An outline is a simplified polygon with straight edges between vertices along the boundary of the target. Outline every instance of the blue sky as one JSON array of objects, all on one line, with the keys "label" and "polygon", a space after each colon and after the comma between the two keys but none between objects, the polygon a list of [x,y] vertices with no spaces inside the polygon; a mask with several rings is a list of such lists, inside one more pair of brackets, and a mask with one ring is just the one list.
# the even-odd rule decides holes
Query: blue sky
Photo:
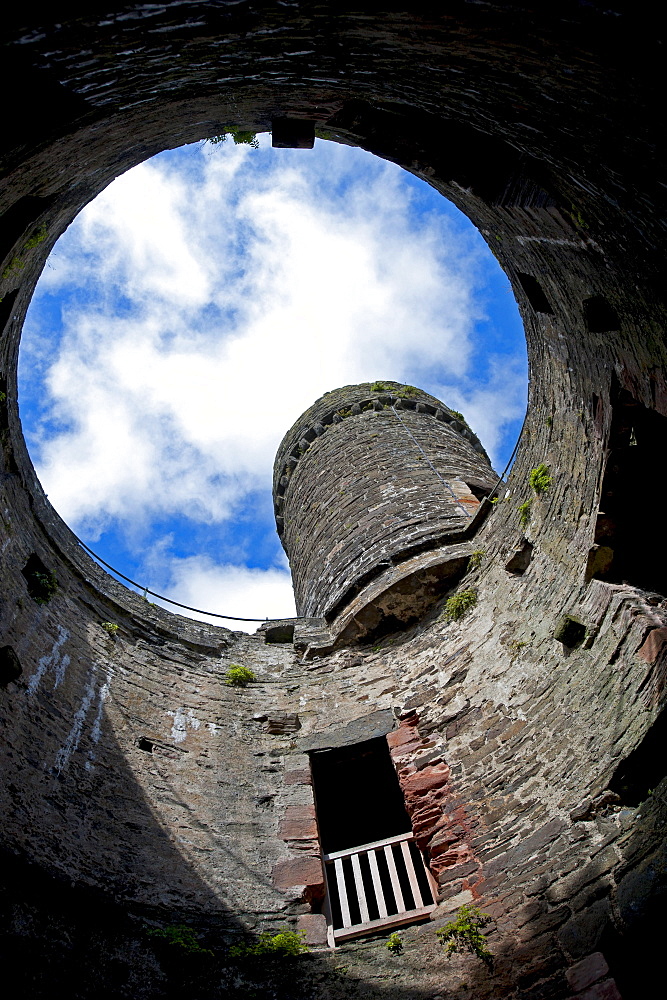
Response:
[{"label": "blue sky", "polygon": [[119,177],[80,214],[56,245],[41,278],[26,320],[19,364],[19,404],[28,447],[43,486],[60,515],[85,542],[120,571],[175,600],[225,614],[276,618],[294,613],[288,567],[275,531],[270,490],[273,456],[286,429],[320,394],[341,385],[385,378],[418,385],[463,412],[501,472],[516,440],[525,411],[526,385],[525,339],[510,285],[478,232],[458,210],[423,182],[361,150],[318,140],[313,151],[271,149],[269,136],[260,136],[260,150],[232,143],[198,144],[163,153]]}]

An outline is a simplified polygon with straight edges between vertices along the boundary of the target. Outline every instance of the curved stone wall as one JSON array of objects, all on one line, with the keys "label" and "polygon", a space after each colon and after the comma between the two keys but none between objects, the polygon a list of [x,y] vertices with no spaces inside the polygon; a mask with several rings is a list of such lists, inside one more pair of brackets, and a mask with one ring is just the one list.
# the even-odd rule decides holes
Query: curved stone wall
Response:
[{"label": "curved stone wall", "polygon": [[[405,573],[414,577],[418,570],[413,558],[426,553],[430,573],[436,563],[429,555],[438,549],[438,563],[466,564],[462,553],[451,554],[450,547],[464,537],[480,503],[471,488],[481,496],[489,494],[498,481],[476,436],[438,400],[416,388],[390,382],[345,387],[326,394],[299,419],[283,439],[276,458],[274,496],[283,545],[289,557],[298,613],[307,617],[323,617],[330,621],[345,611],[354,595],[392,567],[405,563]],[[394,620],[399,621],[425,611],[429,603],[412,604],[408,591],[394,601]],[[393,573],[390,581],[395,588],[399,576]]]},{"label": "curved stone wall", "polygon": [[[467,997],[642,998],[659,982],[665,861],[664,725],[667,611],[663,594],[595,578],[599,496],[619,400],[667,418],[664,268],[664,161],[654,107],[661,80],[661,24],[638,6],[478,4],[449,5],[443,13],[391,5],[380,16],[342,6],[186,2],[135,6],[107,1],[90,6],[54,3],[43,14],[26,5],[5,12],[1,69],[6,97],[0,149],[0,301],[1,571],[0,710],[6,749],[2,789],[4,969],[23,996],[137,997],[243,995],[397,998]],[[531,375],[528,419],[508,489],[475,541],[485,557],[463,585],[477,590],[477,604],[460,623],[427,618],[393,641],[333,653],[304,665],[298,650],[186,623],[133,597],[90,562],[47,503],[27,458],[18,419],[15,370],[20,326],[47,252],[78,210],[119,173],[161,149],[237,127],[262,131],[279,115],[307,119],[336,140],[358,144],[415,172],[469,214],[507,271],[524,319]],[[286,972],[240,969],[223,945],[243,929],[319,918],[321,886],[305,755],[298,740],[371,714],[374,708],[394,710],[401,723],[390,739],[408,805],[441,887],[441,901],[432,922],[404,932],[405,955],[397,961],[379,940],[346,945],[341,956],[313,955]],[[471,899],[493,915],[488,943],[497,960],[492,975],[470,955],[444,959],[433,930]],[[168,926],[186,919],[215,955],[196,969],[160,950],[143,925]],[[655,525],[642,508],[622,526],[625,544],[650,552]],[[261,681],[238,693],[220,683],[225,664],[247,659]],[[24,573],[34,554],[59,587],[45,604]],[[529,472],[543,462],[550,468],[551,486],[540,496],[530,488]],[[107,620],[120,625],[116,641],[100,627]],[[527,524],[516,509],[531,499]],[[655,448],[644,468],[660,467]]]}]

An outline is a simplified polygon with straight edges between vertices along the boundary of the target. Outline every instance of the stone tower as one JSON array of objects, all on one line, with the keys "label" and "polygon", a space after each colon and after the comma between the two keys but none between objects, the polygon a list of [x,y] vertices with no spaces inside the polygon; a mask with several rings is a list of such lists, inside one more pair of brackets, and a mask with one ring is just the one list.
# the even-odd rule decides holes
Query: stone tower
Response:
[{"label": "stone tower", "polygon": [[419,389],[394,382],[375,382],[343,387],[320,397],[296,422],[281,442],[274,465],[274,496],[278,531],[291,563],[298,615],[325,619],[337,644],[372,638],[418,618],[461,576],[473,548],[471,540],[489,504],[480,504],[498,482],[481,443],[463,421],[436,398]]}]

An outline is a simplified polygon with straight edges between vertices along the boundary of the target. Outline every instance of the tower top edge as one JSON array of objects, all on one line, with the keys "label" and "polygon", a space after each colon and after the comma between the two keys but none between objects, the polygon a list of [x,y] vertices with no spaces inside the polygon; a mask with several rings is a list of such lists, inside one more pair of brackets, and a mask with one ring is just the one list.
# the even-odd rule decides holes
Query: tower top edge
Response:
[{"label": "tower top edge", "polygon": [[[277,450],[274,466],[274,484],[279,480],[285,461],[304,438],[308,440],[312,437],[313,428],[322,423],[330,423],[332,414],[339,413],[344,416],[348,410],[356,404],[372,400],[378,400],[383,403],[399,401],[407,406],[423,403],[428,407],[445,412],[454,420],[459,421],[460,427],[481,448],[477,437],[468,426],[464,417],[437,397],[418,387],[387,379],[347,385],[326,392],[301,414],[284,436]],[[486,452],[482,449],[486,461],[490,463]]]}]

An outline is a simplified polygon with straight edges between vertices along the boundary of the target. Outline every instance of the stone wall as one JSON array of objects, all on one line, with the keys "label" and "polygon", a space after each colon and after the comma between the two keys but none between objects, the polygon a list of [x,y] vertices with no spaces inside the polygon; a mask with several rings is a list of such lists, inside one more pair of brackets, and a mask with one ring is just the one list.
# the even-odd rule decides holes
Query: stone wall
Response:
[{"label": "stone wall", "polygon": [[[660,25],[643,9],[555,4],[529,12],[518,4],[460,4],[438,14],[390,5],[382,15],[310,4],[87,4],[56,3],[40,16],[24,4],[5,13],[2,65],[6,98],[0,156],[2,459],[0,705],[3,732],[4,966],[26,996],[129,997],[245,995],[399,998],[449,996],[600,999],[645,997],[659,976],[665,883],[665,782],[657,762],[665,735],[665,595],[587,577],[617,393],[665,416],[664,167],[653,109],[661,73]],[[529,413],[508,492],[477,535],[483,562],[461,585],[477,589],[478,603],[459,623],[438,618],[438,608],[401,634],[304,662],[299,649],[184,621],[131,596],[90,561],[52,510],[35,479],[20,432],[15,369],[22,320],[47,252],[77,211],[115,176],[158,150],[218,133],[226,125],[265,130],[276,115],[309,119],[335,140],[361,145],[426,179],[470,215],[507,271],[524,318],[531,371]],[[351,943],[332,956],[319,952],[288,968],[243,970],[228,961],[225,943],[248,930],[318,919],[321,892],[305,754],[298,740],[387,708],[402,722],[390,739],[411,814],[438,876],[442,898],[433,920],[404,932],[405,954],[395,959],[379,938]],[[470,899],[494,916],[488,940],[496,959],[492,975],[469,954],[446,961],[433,930]],[[214,953],[210,966],[185,970],[144,929],[187,920]],[[48,603],[36,603],[23,571],[34,554],[59,583]],[[252,666],[260,680],[241,692],[221,683],[227,663]],[[650,548],[655,519],[643,501],[636,518],[636,544]],[[553,483],[543,496],[532,494],[528,473],[547,463]],[[531,498],[529,522],[522,526],[517,507]],[[43,224],[48,238],[25,249]],[[119,624],[113,639],[100,623]]]}]

